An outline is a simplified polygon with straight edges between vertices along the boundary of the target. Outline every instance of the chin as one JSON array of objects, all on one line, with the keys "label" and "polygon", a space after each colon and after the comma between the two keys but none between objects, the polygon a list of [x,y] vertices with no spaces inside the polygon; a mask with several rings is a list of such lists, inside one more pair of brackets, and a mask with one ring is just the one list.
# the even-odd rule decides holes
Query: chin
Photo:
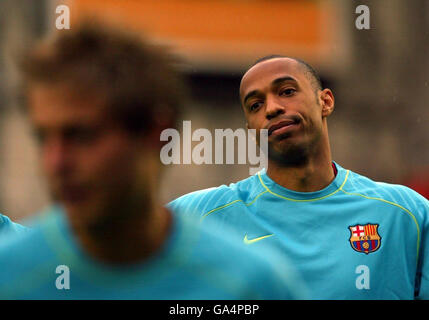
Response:
[{"label": "chin", "polygon": [[282,166],[291,167],[299,167],[305,165],[308,161],[310,153],[308,147],[302,144],[292,144],[288,143],[287,145],[279,145],[275,146],[278,148],[269,147],[269,160],[276,162]]},{"label": "chin", "polygon": [[100,212],[96,208],[96,206],[91,205],[87,203],[83,204],[76,204],[64,203],[64,207],[70,220],[77,224],[82,225],[88,225],[96,223],[102,219]]}]

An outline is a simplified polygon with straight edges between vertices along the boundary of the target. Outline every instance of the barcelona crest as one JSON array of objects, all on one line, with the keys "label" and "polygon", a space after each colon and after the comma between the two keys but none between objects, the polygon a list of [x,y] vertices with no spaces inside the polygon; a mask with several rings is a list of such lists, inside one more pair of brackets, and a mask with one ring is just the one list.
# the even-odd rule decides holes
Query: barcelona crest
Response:
[{"label": "barcelona crest", "polygon": [[368,254],[377,250],[378,250],[381,244],[381,238],[378,232],[378,224],[368,224],[364,225],[360,225],[348,226],[351,233],[350,239],[350,243],[353,249],[356,251]]}]

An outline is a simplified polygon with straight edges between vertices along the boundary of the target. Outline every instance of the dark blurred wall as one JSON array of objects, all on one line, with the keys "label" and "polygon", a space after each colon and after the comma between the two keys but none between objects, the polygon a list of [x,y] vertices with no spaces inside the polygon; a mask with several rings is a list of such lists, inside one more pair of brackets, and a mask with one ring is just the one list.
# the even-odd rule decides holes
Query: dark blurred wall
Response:
[{"label": "dark blurred wall", "polygon": [[[422,0],[410,1],[395,0],[373,1],[348,1],[338,0],[332,2],[336,5],[349,48],[350,56],[345,63],[334,58],[323,65],[313,64],[319,70],[324,84],[333,90],[336,100],[336,109],[328,121],[333,155],[333,159],[341,165],[368,176],[375,180],[396,183],[404,183],[408,177],[416,172],[423,172],[429,168],[429,131],[427,125],[429,118],[429,109],[427,105],[429,98],[429,49],[429,1]],[[203,74],[196,72],[191,76],[193,91],[198,103],[189,108],[189,119],[197,119],[201,127],[214,128],[228,128],[245,127],[245,123],[238,100],[238,87],[243,70],[233,73]],[[166,181],[188,177],[185,184],[164,190],[168,199],[183,193],[205,187],[209,187],[232,182],[248,176],[247,166],[232,165],[214,166],[200,166],[186,166],[184,171],[172,170],[174,178]],[[358,30],[355,25],[356,17],[355,8],[361,4],[366,4],[370,10],[370,30]]]},{"label": "dark blurred wall", "polygon": [[428,128],[429,112],[428,104],[429,98],[429,1],[423,0],[404,1],[400,0],[358,1],[349,2],[349,11],[350,17],[356,16],[353,9],[359,4],[366,4],[370,9],[370,30],[357,30],[352,19],[345,26],[349,31],[352,48],[352,62],[338,84],[336,116],[332,120],[332,139],[335,158],[356,170],[376,179],[395,183],[399,183],[416,170],[429,167],[429,132]]},{"label": "dark blurred wall", "polygon": [[21,103],[18,89],[20,85],[19,76],[16,69],[16,56],[33,41],[43,35],[48,27],[47,13],[51,2],[43,0],[1,0],[0,5],[0,212],[9,216],[14,219],[19,219],[29,215],[47,203],[48,199],[45,186],[38,167],[37,152],[27,123],[19,109]]}]

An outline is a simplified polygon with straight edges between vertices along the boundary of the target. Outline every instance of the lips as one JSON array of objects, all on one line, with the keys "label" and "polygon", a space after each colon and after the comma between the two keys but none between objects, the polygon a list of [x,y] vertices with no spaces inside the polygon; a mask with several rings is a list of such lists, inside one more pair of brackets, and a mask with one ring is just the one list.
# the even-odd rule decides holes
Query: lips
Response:
[{"label": "lips", "polygon": [[86,200],[88,196],[88,190],[82,187],[72,186],[68,185],[66,186],[62,185],[58,190],[58,194],[62,200],[66,202],[77,203],[81,202]]},{"label": "lips", "polygon": [[300,120],[299,118],[292,118],[288,119],[285,119],[278,122],[268,127],[268,134],[269,136],[276,130],[288,127],[298,124],[299,124]]}]

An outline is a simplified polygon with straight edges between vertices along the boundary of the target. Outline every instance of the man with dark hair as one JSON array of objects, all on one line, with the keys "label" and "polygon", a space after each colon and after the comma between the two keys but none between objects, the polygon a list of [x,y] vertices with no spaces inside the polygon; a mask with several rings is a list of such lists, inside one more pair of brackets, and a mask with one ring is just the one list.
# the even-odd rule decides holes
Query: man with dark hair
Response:
[{"label": "man with dark hair", "polygon": [[259,246],[269,244],[281,250],[294,262],[309,287],[312,299],[429,299],[429,201],[405,186],[376,182],[342,167],[332,160],[329,141],[327,120],[334,109],[334,96],[330,89],[321,87],[319,78],[312,67],[298,59],[279,56],[269,56],[258,61],[242,77],[240,88],[240,100],[249,129],[268,129],[268,167],[255,175],[233,184],[199,191],[183,196],[170,203],[172,209],[186,208],[186,212],[202,216],[202,224],[216,224],[216,230],[221,230],[226,226],[232,226],[241,235],[236,241],[243,241],[257,251],[262,250]]},{"label": "man with dark hair", "polygon": [[0,244],[0,298],[15,299],[284,299],[305,297],[301,285],[286,261],[268,248],[269,260],[229,240],[231,232],[225,231],[220,237],[208,228],[201,227],[183,213],[172,212],[160,204],[158,197],[159,181],[162,170],[159,157],[161,147],[160,134],[163,129],[174,126],[178,109],[184,103],[183,94],[184,87],[173,65],[174,61],[165,50],[116,30],[86,25],[68,31],[62,31],[27,55],[22,64],[29,117],[39,141],[41,161],[56,204],[34,223],[30,231]]}]

